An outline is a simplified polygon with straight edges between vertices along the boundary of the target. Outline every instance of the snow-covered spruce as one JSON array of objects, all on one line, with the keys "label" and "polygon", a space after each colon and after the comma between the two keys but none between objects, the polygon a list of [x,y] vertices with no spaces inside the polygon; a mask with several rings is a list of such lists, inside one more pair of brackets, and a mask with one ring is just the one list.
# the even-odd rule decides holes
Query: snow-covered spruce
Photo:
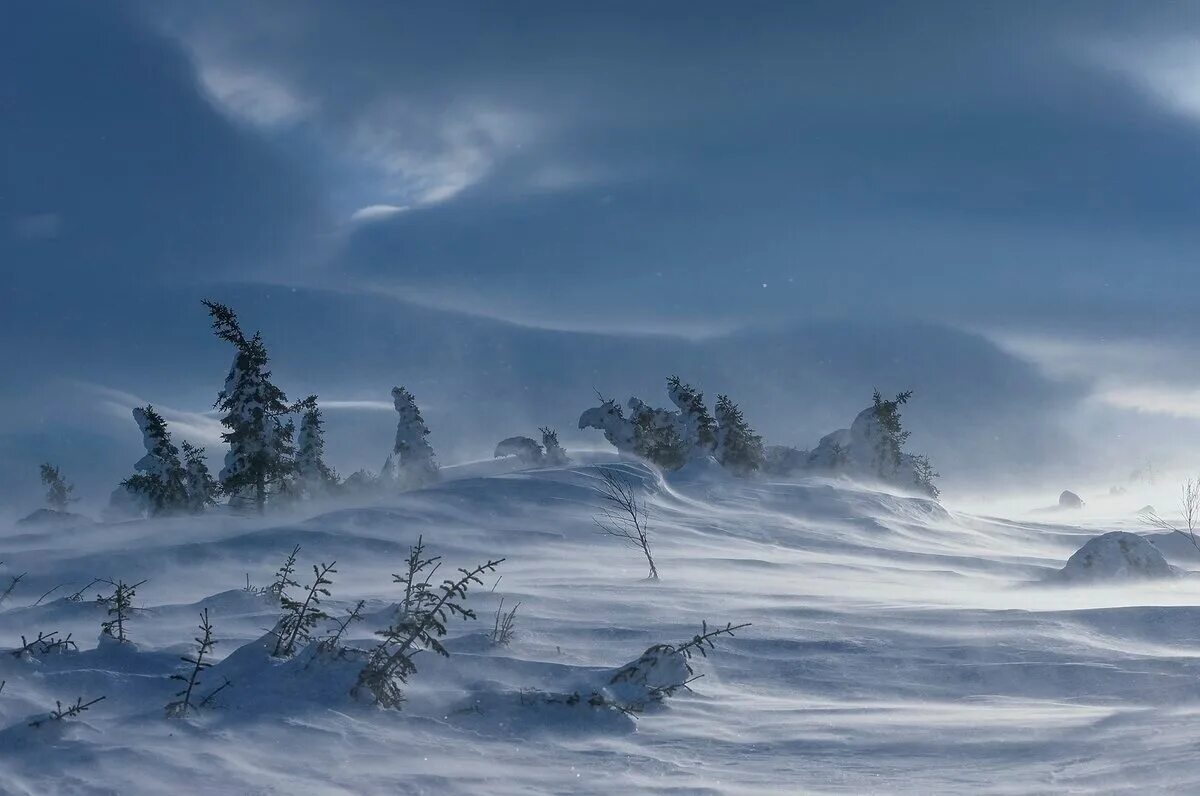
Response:
[{"label": "snow-covered spruce", "polygon": [[715,457],[722,466],[736,475],[745,476],[750,475],[762,469],[764,461],[764,451],[762,437],[754,432],[745,419],[741,410],[727,395],[719,395],[715,410],[716,420],[718,427]]},{"label": "snow-covered spruce", "polygon": [[235,347],[234,359],[214,406],[224,413],[221,420],[227,431],[221,436],[229,446],[219,478],[224,491],[234,506],[249,504],[261,512],[272,495],[286,494],[294,470],[294,425],[288,416],[299,408],[288,404],[285,393],[272,382],[268,354],[259,332],[248,338],[241,329],[236,314],[227,306],[206,300],[215,335]]},{"label": "snow-covered spruce", "polygon": [[183,463],[186,473],[187,507],[190,513],[197,514],[202,513],[215,504],[220,493],[220,486],[209,471],[204,448],[194,446],[185,440],[181,444]]},{"label": "snow-covered spruce", "polygon": [[397,481],[405,488],[418,488],[437,481],[439,476],[434,451],[426,439],[430,432],[423,419],[414,397],[406,388],[398,386],[392,389],[393,404],[399,416],[392,459]]},{"label": "snow-covered spruce", "polygon": [[164,418],[150,405],[133,408],[132,415],[143,435],[143,445],[147,453],[133,465],[136,472],[120,484],[147,513],[156,515],[183,512],[189,508],[188,474],[180,458],[180,451],[173,443]]},{"label": "snow-covered spruce", "polygon": [[522,436],[513,436],[505,439],[498,443],[494,454],[494,458],[509,457],[514,457],[522,464],[528,466],[536,466],[542,464],[545,459],[545,452],[541,444],[528,437]]},{"label": "snow-covered spruce", "polygon": [[49,463],[42,463],[40,467],[40,480],[47,490],[45,498],[47,508],[54,511],[65,511],[68,505],[73,499],[71,495],[74,489],[74,485],[67,482],[57,466]]},{"label": "snow-covered spruce", "polygon": [[309,397],[302,402],[302,414],[297,439],[297,446],[295,460],[295,479],[297,492],[302,496],[311,498],[327,495],[338,486],[338,477],[325,461],[324,423],[315,395]]},{"label": "snow-covered spruce", "polygon": [[935,498],[940,494],[933,480],[938,476],[926,457],[907,453],[902,449],[910,433],[903,429],[898,408],[909,400],[912,392],[902,392],[893,399],[885,400],[877,390],[873,397],[873,405],[859,412],[849,429],[841,429],[826,435],[809,455],[805,469],[819,473],[841,474],[873,480],[926,494]]},{"label": "snow-covered spruce", "polygon": [[679,409],[683,432],[682,436],[687,446],[686,456],[687,461],[712,455],[718,440],[718,424],[705,405],[702,393],[680,379],[676,374],[667,379],[668,394],[672,403]]},{"label": "snow-covered spruce", "polygon": [[565,450],[561,445],[556,431],[548,427],[542,427],[538,430],[542,433],[542,443],[544,450],[546,463],[551,466],[563,466],[569,464],[571,460],[568,456]]},{"label": "snow-covered spruce", "polygon": [[1168,578],[1177,576],[1180,571],[1168,563],[1160,551],[1147,539],[1134,533],[1113,531],[1091,539],[1069,558],[1064,567],[1053,576],[1055,580],[1072,583],[1123,581]]}]

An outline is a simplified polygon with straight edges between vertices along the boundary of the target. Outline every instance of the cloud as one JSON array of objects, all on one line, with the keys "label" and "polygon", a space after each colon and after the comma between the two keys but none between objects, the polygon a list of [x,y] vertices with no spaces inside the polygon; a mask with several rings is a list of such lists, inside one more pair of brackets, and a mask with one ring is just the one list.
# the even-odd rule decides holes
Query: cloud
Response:
[{"label": "cloud", "polygon": [[1195,121],[1200,121],[1200,38],[1192,36],[1176,36],[1162,39],[1125,42],[1109,40],[1091,43],[1083,49],[1087,58],[1103,68],[1112,69],[1168,110]]},{"label": "cloud", "polygon": [[372,204],[355,210],[350,216],[350,220],[354,222],[368,222],[388,218],[408,210],[408,206],[399,206],[387,204]]},{"label": "cloud", "polygon": [[393,402],[372,400],[330,400],[320,399],[319,406],[324,410],[347,410],[382,411],[391,412],[395,411]]},{"label": "cloud", "polygon": [[487,178],[503,159],[537,140],[538,123],[532,115],[501,107],[472,106],[435,110],[419,107],[399,97],[390,97],[367,109],[353,124],[348,135],[348,149],[352,157],[371,174],[381,190],[405,203],[419,206],[444,203]]},{"label": "cloud", "polygon": [[221,434],[225,431],[215,410],[195,411],[181,409],[146,400],[134,394],[97,384],[75,381],[75,385],[99,397],[98,406],[110,417],[126,421],[133,427],[132,408],[152,404],[163,417],[176,443],[185,439],[190,442],[211,445],[221,444]]},{"label": "cloud", "polygon": [[206,93],[221,109],[234,118],[263,128],[276,128],[291,125],[311,114],[317,105],[315,101],[300,96],[295,89],[276,76],[253,68],[231,66],[226,64],[202,62],[198,74],[200,82]]}]

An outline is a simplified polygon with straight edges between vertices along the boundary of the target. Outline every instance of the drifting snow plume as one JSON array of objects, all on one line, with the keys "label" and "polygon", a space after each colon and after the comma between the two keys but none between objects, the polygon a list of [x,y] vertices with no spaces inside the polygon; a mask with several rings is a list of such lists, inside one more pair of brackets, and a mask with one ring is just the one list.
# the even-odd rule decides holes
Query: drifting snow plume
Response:
[{"label": "drifting snow plume", "polygon": [[430,432],[421,415],[413,395],[402,387],[393,387],[392,394],[395,408],[399,417],[393,453],[399,459],[398,478],[408,487],[420,487],[438,480],[438,467],[433,450],[426,439]]},{"label": "drifting snow plume", "polygon": [[1062,580],[1074,582],[1135,580],[1174,577],[1180,572],[1167,562],[1160,551],[1148,540],[1136,534],[1118,531],[1093,538],[1070,557],[1065,566],[1056,576]]}]

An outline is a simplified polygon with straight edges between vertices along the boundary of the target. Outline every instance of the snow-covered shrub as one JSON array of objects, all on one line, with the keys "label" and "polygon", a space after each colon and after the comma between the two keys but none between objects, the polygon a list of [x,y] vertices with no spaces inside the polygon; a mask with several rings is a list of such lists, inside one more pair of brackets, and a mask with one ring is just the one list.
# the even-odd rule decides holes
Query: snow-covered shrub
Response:
[{"label": "snow-covered shrub", "polygon": [[386,628],[376,632],[382,639],[371,652],[351,692],[353,697],[391,708],[399,708],[404,702],[403,685],[417,671],[413,657],[422,649],[431,650],[445,657],[450,655],[439,640],[447,634],[446,622],[455,615],[465,620],[476,618],[475,612],[464,605],[471,585],[482,585],[481,575],[494,571],[504,559],[489,561],[470,570],[460,568],[458,577],[445,579],[436,591],[428,582],[438,565],[438,558],[425,559],[419,542],[409,553],[407,575],[394,575],[395,581],[405,583],[406,589],[404,600],[397,607],[394,621]]},{"label": "snow-covered shrub", "polygon": [[143,435],[143,443],[146,453],[134,466],[136,473],[122,482],[121,486],[136,499],[146,512],[152,514],[166,514],[184,511],[189,507],[188,476],[164,419],[151,405],[132,409],[133,417]]},{"label": "snow-covered shrub", "polygon": [[393,454],[399,460],[396,468],[397,478],[404,488],[420,488],[438,480],[438,467],[434,452],[426,438],[430,432],[422,417],[413,395],[402,387],[393,387],[392,394],[395,408],[399,416]]},{"label": "snow-covered shrub", "polygon": [[42,483],[47,489],[45,498],[47,507],[55,511],[65,511],[68,505],[73,499],[71,495],[74,489],[74,485],[67,482],[58,467],[49,463],[42,463],[40,467],[40,478]]},{"label": "snow-covered shrub", "polygon": [[542,433],[542,444],[544,448],[546,463],[552,466],[563,466],[569,464],[571,461],[566,452],[559,442],[557,432],[547,427],[542,427],[538,430]]},{"label": "snow-covered shrub", "polygon": [[579,429],[593,428],[601,431],[607,441],[623,454],[632,454],[636,452],[635,438],[636,434],[633,422],[626,418],[620,405],[614,400],[601,397],[600,405],[587,410],[581,414],[578,425]]},{"label": "snow-covered shrub", "polygon": [[722,466],[736,475],[745,476],[755,473],[763,467],[765,455],[761,436],[755,433],[746,420],[740,408],[725,395],[719,395],[715,410],[718,427],[715,457]]},{"label": "snow-covered shrub", "polygon": [[714,640],[723,635],[734,636],[737,631],[750,626],[748,622],[735,626],[730,623],[723,627],[710,630],[704,621],[701,631],[688,641],[677,645],[657,644],[649,648],[637,659],[616,670],[600,693],[608,702],[623,710],[636,713],[686,687],[696,677],[692,662],[695,655],[706,657],[709,650],[715,649]]},{"label": "snow-covered shrub", "polygon": [[543,463],[545,456],[545,452],[541,444],[531,438],[523,436],[514,436],[502,440],[495,449],[494,457],[516,457],[519,462],[527,466],[535,466]]},{"label": "snow-covered shrub", "polygon": [[294,474],[294,423],[287,417],[300,407],[288,405],[285,393],[272,382],[268,355],[260,333],[246,337],[233,310],[224,305],[207,300],[203,302],[209,310],[215,335],[235,347],[235,357],[214,406],[224,412],[221,421],[227,430],[221,437],[230,445],[219,478],[223,489],[233,505],[249,503],[261,512],[267,503],[269,495],[287,493],[289,480]]}]

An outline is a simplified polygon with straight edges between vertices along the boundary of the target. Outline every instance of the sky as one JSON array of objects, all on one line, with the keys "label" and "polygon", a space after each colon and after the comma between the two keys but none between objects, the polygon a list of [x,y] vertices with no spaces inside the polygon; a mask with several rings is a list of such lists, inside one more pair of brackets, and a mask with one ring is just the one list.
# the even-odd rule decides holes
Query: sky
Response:
[{"label": "sky", "polygon": [[58,2],[11,5],[0,28],[0,312],[0,500],[28,502],[38,460],[59,459],[89,493],[103,494],[139,457],[131,406],[153,401],[178,430],[220,452],[211,406],[230,356],[208,333],[200,297],[232,303],[248,328],[262,329],[289,394],[319,393],[330,414],[331,452],[340,471],[378,467],[391,441],[390,386],[404,383],[423,399],[442,458],[486,456],[495,440],[552,422],[577,444],[600,444],[573,422],[599,392],[666,403],[660,380],[671,372],[737,399],[770,440],[804,447],[851,418],[875,389],[917,391],[909,412],[914,444],[931,452],[947,484],[1036,482],[1054,493],[1075,472],[1113,479],[1151,460],[1187,469],[1200,419],[1200,366],[1195,364],[1200,145],[1200,14],[1183,4],[1105,3],[400,3],[360,2]]}]

